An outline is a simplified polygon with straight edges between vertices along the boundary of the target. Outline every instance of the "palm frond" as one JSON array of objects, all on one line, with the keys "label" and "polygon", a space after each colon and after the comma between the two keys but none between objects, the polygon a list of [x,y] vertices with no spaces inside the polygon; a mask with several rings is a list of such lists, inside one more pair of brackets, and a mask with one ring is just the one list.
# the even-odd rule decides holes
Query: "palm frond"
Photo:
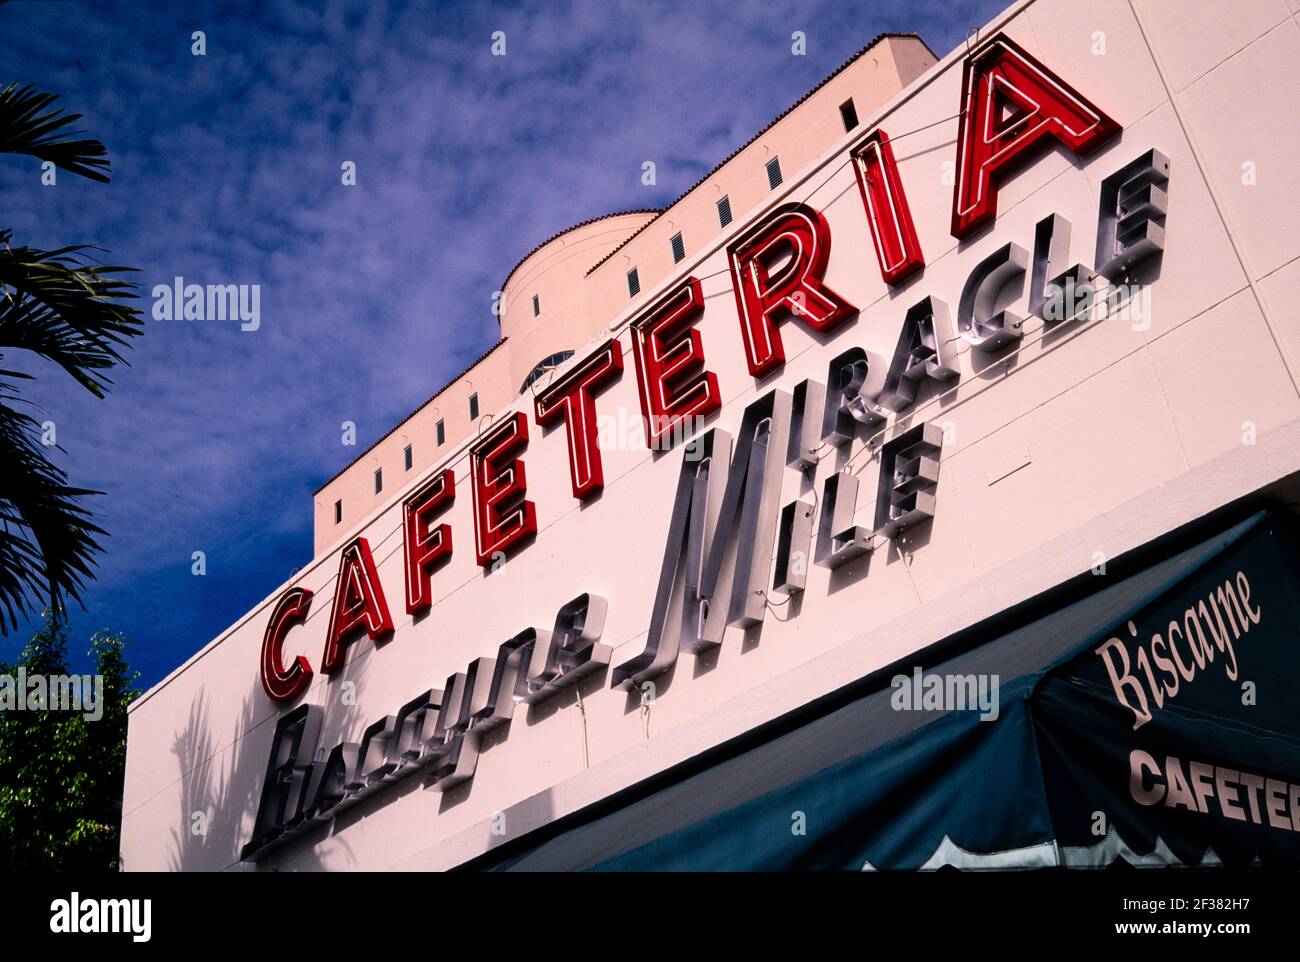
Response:
[{"label": "palm frond", "polygon": [[111,380],[102,372],[123,360],[119,349],[143,330],[139,311],[125,302],[136,298],[134,285],[120,277],[132,269],[92,263],[84,252],[95,249],[81,245],[50,251],[8,245],[10,231],[0,231],[0,352],[7,348],[31,351],[55,363],[95,395],[102,397]]},{"label": "palm frond", "polygon": [[37,91],[31,84],[20,86],[12,83],[0,90],[0,153],[15,153],[28,155],[54,163],[57,167],[101,183],[108,183],[110,164],[105,146],[97,140],[77,136],[83,132],[66,129],[83,115],[68,113],[63,107],[50,107],[58,99],[57,95]]},{"label": "palm frond", "polygon": [[[91,577],[104,531],[93,523],[83,499],[98,492],[73,487],[39,442],[37,421],[11,405],[19,399],[12,385],[15,379],[31,380],[28,374],[0,369],[0,634],[13,629],[38,601],[60,622],[69,601],[80,602],[82,588]],[[7,349],[27,350],[58,365],[91,393],[102,398],[110,382],[104,371],[123,361],[120,349],[142,331],[140,312],[127,302],[135,298],[135,287],[121,276],[130,269],[100,263],[91,255],[96,249],[81,244],[50,251],[10,245],[11,230],[0,230],[0,360]],[[94,181],[107,182],[110,167],[105,146],[71,127],[80,117],[55,104],[58,96],[40,92],[30,85],[11,84],[0,90],[0,153],[27,154]]]},{"label": "palm frond", "polygon": [[10,631],[38,600],[47,604],[59,619],[69,599],[80,603],[80,592],[91,575],[95,557],[101,550],[97,538],[106,533],[90,520],[90,513],[81,503],[86,496],[100,493],[67,485],[65,473],[49,459],[36,440],[36,421],[31,417],[0,402],[0,463],[6,467],[0,474],[0,629]]}]

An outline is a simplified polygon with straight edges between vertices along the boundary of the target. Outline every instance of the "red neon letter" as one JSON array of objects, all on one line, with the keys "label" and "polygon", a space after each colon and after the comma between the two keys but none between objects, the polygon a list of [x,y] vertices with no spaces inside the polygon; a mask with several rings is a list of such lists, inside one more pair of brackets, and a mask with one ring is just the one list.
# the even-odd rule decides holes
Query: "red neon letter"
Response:
[{"label": "red neon letter", "polygon": [[506,551],[537,532],[534,503],[525,499],[527,488],[524,462],[517,456],[528,440],[527,419],[521,411],[515,414],[490,431],[471,448],[472,482],[477,562],[482,566],[490,566],[496,553]]},{"label": "red neon letter", "polygon": [[454,472],[448,468],[429,479],[403,503],[406,610],[411,615],[432,606],[431,573],[437,566],[450,558],[452,553],[452,533],[448,523],[433,527],[431,521],[453,504],[455,492]]},{"label": "red neon letter", "polygon": [[699,281],[690,276],[680,285],[652,305],[642,317],[632,323],[631,332],[641,406],[646,428],[647,445],[653,450],[660,450],[677,425],[688,418],[704,416],[722,407],[716,375],[706,370],[700,333],[693,327],[703,313],[703,297]]},{"label": "red neon letter", "polygon": [[889,286],[900,284],[924,266],[924,261],[888,135],[877,128],[853,154],[853,164],[868,220],[883,279]]},{"label": "red neon letter", "polygon": [[369,638],[375,641],[393,632],[393,625],[368,544],[364,537],[357,537],[342,550],[326,646],[322,660],[322,672],[334,674],[343,664],[347,645],[360,628],[364,628]]},{"label": "red neon letter", "polygon": [[261,655],[261,679],[265,691],[272,700],[279,702],[291,700],[307,689],[314,671],[305,657],[299,654],[287,670],[283,667],[282,645],[289,628],[305,620],[310,608],[313,592],[302,587],[294,587],[287,590],[280,598],[273,609],[264,636]]},{"label": "red neon letter", "polygon": [[594,391],[615,379],[623,369],[622,352],[617,340],[611,339],[563,378],[545,389],[537,398],[535,404],[536,419],[540,425],[547,426],[563,417],[567,435],[573,496],[581,500],[601,490],[603,483],[602,465],[598,444]]},{"label": "red neon letter", "polygon": [[[820,212],[806,205],[797,203],[780,207],[730,245],[728,252],[748,366],[754,377],[764,376],[785,364],[785,355],[775,320],[784,315],[798,316],[819,332],[830,330],[856,313],[856,308],[822,283],[830,248],[830,228]],[[769,275],[770,263],[784,253],[792,255],[774,276]]]},{"label": "red neon letter", "polygon": [[996,217],[998,185],[1010,169],[1027,161],[1035,147],[1043,146],[1049,136],[1077,154],[1086,154],[1120,131],[1121,127],[1004,35],[998,35],[968,59],[963,79],[962,112],[957,147],[957,181],[954,191],[951,233],[961,239]]}]

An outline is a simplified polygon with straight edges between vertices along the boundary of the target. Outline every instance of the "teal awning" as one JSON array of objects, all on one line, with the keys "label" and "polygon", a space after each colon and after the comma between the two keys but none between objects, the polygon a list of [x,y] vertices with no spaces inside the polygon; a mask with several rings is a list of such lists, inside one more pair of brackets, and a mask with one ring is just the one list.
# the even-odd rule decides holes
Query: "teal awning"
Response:
[{"label": "teal awning", "polygon": [[984,868],[1107,864],[1119,857],[1138,864],[1300,862],[1300,609],[1300,557],[1289,519],[1260,514],[1126,575],[1095,577],[1104,587],[1083,595],[1078,581],[1055,610],[1043,610],[1054,598],[1038,598],[1019,625],[973,645],[970,632],[918,655],[924,678],[999,680],[997,720],[982,720],[979,710],[904,711],[890,678],[914,672],[911,664],[896,666],[835,697],[557,826],[546,839],[481,860],[498,869],[715,870]]}]

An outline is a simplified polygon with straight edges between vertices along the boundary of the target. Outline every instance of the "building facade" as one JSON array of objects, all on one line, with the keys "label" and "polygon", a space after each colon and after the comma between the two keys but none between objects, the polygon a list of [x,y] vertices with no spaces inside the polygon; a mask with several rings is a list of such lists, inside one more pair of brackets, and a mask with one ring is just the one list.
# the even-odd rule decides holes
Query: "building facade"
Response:
[{"label": "building facade", "polygon": [[[881,35],[665,209],[618,212],[575,225],[540,243],[511,269],[493,301],[501,336],[496,345],[318,490],[314,506],[314,547],[317,555],[348,535],[358,521],[391,500],[393,487],[374,484],[375,472],[402,485],[412,476],[446,462],[502,410],[512,404],[537,377],[607,330],[612,320],[636,304],[645,304],[652,292],[677,273],[688,253],[721,237],[735,215],[762,203],[786,174],[812,164],[821,152],[937,62],[933,53],[914,35]],[[635,272],[637,294],[628,285],[631,272]]]},{"label": "building facade", "polygon": [[[851,684],[924,664],[1008,611],[1026,611],[1063,585],[1109,584],[1161,540],[1259,508],[1286,514],[1296,504],[1300,466],[1300,189],[1288,170],[1300,153],[1300,130],[1283,119],[1300,99],[1300,33],[1292,0],[1186,5],[1166,0],[1020,1],[938,61],[916,36],[881,36],[665,210],[618,213],[557,233],[510,271],[498,302],[501,342],[316,493],[314,560],[132,706],[121,839],[126,870],[438,869],[503,863],[549,844],[563,868],[602,864],[683,825],[612,837],[599,821],[707,772],[720,756],[740,771],[755,740]],[[816,773],[769,759],[694,811],[699,820]],[[1155,681],[1138,702],[1139,670],[1101,645],[1115,709],[1154,713]]]}]

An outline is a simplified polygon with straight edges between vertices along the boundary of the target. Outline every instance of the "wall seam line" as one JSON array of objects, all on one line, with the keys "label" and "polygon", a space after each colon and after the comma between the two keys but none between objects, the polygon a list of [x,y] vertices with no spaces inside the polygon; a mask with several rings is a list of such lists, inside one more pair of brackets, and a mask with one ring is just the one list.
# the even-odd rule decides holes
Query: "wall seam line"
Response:
[{"label": "wall seam line", "polygon": [[[1136,0],[1129,0],[1129,6],[1144,42],[1155,65],[1177,120],[1227,236],[1250,289],[1289,377],[1296,395],[1300,397],[1300,376],[1296,369],[1296,361],[1291,355],[1284,337],[1279,334],[1277,324],[1256,283],[1224,204],[1203,160],[1203,153],[1185,119],[1178,95],[1171,87],[1166,75],[1166,69],[1151,41],[1147,28],[1136,6]],[[1247,49],[1278,26],[1274,25],[1242,49]]]}]

